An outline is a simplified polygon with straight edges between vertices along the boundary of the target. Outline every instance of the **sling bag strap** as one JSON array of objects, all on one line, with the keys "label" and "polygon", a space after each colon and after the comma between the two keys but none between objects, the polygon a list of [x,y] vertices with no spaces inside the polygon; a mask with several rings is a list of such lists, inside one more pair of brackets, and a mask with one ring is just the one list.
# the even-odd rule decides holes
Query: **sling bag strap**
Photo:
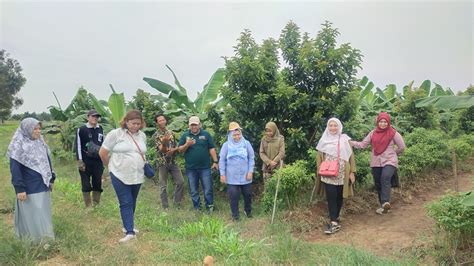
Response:
[{"label": "sling bag strap", "polygon": [[135,141],[133,137],[130,133],[131,132],[127,131],[127,134],[131,137],[137,148],[139,152],[139,153],[144,161],[146,162],[146,161],[142,152],[139,146],[136,141]]}]

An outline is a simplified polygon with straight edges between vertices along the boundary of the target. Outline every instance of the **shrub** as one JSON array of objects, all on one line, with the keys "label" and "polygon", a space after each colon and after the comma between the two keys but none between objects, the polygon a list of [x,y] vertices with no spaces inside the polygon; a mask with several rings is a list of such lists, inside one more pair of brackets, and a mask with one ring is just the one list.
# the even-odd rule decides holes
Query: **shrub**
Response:
[{"label": "shrub", "polygon": [[469,196],[469,193],[449,193],[441,198],[441,199],[428,205],[428,215],[434,218],[438,226],[440,227],[449,233],[458,232],[464,235],[472,235],[474,232],[474,209],[472,206],[468,206],[462,203],[465,198]]},{"label": "shrub", "polygon": [[439,200],[428,205],[428,215],[435,219],[437,226],[446,233],[444,238],[439,245],[442,249],[436,253],[439,261],[443,264],[463,264],[462,261],[465,260],[470,261],[472,258],[472,247],[474,247],[474,206],[472,206],[472,191],[467,193],[450,193],[444,196]]},{"label": "shrub", "polygon": [[446,134],[438,130],[429,130],[422,128],[417,128],[405,137],[405,141],[407,148],[404,153],[400,158],[400,164],[401,166],[400,171],[402,177],[413,178],[426,170],[441,166],[445,166],[450,164],[450,159],[448,143],[445,140],[449,139]]},{"label": "shrub", "polygon": [[303,190],[308,187],[312,180],[312,172],[309,171],[307,167],[307,161],[299,160],[296,162],[276,171],[275,173],[265,186],[265,190],[263,195],[262,204],[264,210],[268,211],[272,209],[275,192],[278,178],[280,179],[279,194],[277,205],[283,205],[283,198],[286,198],[286,207],[291,208],[296,202],[299,197],[299,193]]}]

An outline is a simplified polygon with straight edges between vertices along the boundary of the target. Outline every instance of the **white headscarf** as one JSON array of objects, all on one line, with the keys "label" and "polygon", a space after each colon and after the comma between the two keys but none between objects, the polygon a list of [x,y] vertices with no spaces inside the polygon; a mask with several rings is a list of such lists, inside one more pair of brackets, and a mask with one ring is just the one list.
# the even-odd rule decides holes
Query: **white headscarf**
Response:
[{"label": "white headscarf", "polygon": [[[317,150],[330,155],[337,157],[337,149],[338,141],[340,141],[340,158],[345,161],[349,161],[349,159],[352,153],[352,150],[348,142],[351,138],[345,134],[342,134],[342,130],[343,128],[342,124],[340,120],[336,118],[330,118],[327,123],[326,129],[323,133],[321,138],[318,143],[316,147]],[[331,134],[329,131],[329,123],[332,121],[336,122],[338,126],[338,130],[336,134]]]},{"label": "white headscarf", "polygon": [[50,182],[52,175],[51,167],[48,159],[49,149],[42,136],[34,141],[32,138],[33,130],[39,123],[39,121],[33,118],[24,118],[21,122],[19,127],[15,133],[7,151],[7,156],[17,161],[21,164],[41,174],[44,184],[49,187]]}]

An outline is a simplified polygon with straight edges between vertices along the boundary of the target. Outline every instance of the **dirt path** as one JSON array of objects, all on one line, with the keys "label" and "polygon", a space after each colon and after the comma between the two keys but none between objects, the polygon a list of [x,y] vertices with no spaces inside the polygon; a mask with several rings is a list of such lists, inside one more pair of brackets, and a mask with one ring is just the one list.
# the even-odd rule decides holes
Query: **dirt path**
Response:
[{"label": "dirt path", "polygon": [[[449,178],[444,183],[422,192],[418,192],[414,198],[396,201],[393,205],[390,214],[379,215],[372,211],[362,215],[346,215],[343,219],[341,223],[343,227],[342,230],[333,235],[326,235],[320,230],[316,230],[306,234],[305,240],[313,242],[340,244],[346,244],[361,249],[369,250],[375,254],[386,256],[396,256],[408,249],[425,245],[433,236],[434,232],[434,221],[426,215],[425,204],[443,195],[448,188],[454,190],[455,186],[455,179]],[[472,173],[464,173],[459,176],[459,187],[461,191],[473,190]]]}]

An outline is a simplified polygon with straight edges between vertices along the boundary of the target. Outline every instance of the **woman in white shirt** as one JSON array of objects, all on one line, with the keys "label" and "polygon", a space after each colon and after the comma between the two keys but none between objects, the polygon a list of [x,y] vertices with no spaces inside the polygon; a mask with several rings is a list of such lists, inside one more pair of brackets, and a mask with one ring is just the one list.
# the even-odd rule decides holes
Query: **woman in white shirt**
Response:
[{"label": "woman in white shirt", "polygon": [[134,229],[134,216],[137,198],[141,185],[144,181],[144,157],[146,150],[146,136],[141,130],[146,126],[141,112],[137,110],[129,110],[121,122],[119,128],[115,129],[108,133],[99,152],[101,159],[105,166],[108,166],[113,186],[120,204],[120,211],[124,229],[126,235],[118,241],[124,243],[136,239],[136,234],[137,230]]}]

